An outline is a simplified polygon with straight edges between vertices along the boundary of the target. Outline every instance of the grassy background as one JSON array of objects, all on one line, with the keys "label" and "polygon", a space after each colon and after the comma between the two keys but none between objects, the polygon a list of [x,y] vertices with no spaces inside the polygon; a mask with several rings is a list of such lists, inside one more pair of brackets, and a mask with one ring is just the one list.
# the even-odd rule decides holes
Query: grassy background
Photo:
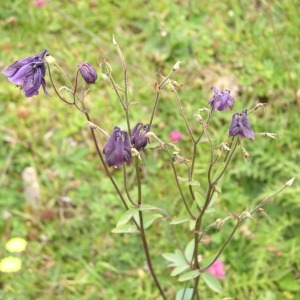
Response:
[{"label": "grassy background", "polygon": [[[296,0],[272,1],[271,10],[277,34],[273,32],[268,1],[234,0],[204,2],[192,1],[133,1],[49,1],[43,8],[38,8],[29,1],[5,1],[0,8],[0,69],[16,60],[47,49],[68,74],[75,74],[78,62],[87,61],[96,66],[98,58],[107,55],[117,82],[122,79],[121,65],[112,43],[112,33],[116,38],[128,62],[130,78],[131,100],[140,102],[131,112],[132,122],[149,120],[155,94],[152,86],[159,68],[166,74],[178,59],[183,63],[175,79],[183,85],[180,94],[186,114],[191,121],[197,109],[206,105],[211,96],[210,85],[230,89],[237,102],[234,109],[239,111],[260,101],[268,104],[265,113],[252,114],[253,130],[278,133],[278,141],[259,138],[244,145],[251,156],[250,161],[243,160],[241,155],[222,184],[223,191],[212,219],[225,216],[230,212],[239,213],[279,187],[290,178],[299,176],[300,144],[299,98],[300,40],[299,6]],[[28,249],[22,256],[24,266],[17,274],[0,274],[0,296],[4,299],[153,299],[159,298],[144,264],[144,256],[137,236],[118,235],[110,233],[123,211],[111,185],[101,171],[84,119],[78,112],[58,101],[54,96],[49,98],[42,94],[31,99],[27,99],[2,76],[0,84],[0,154],[1,176],[0,180],[1,234],[0,259],[7,254],[3,245],[9,237],[22,236],[29,241]],[[224,293],[216,296],[204,288],[203,297],[243,299],[298,299],[300,295],[299,282],[300,271],[299,198],[300,187],[297,180],[293,187],[276,198],[267,208],[268,218],[257,218],[257,222],[249,222],[237,235],[222,257],[227,269],[227,276],[222,282]],[[148,204],[154,204],[180,215],[178,195],[172,191],[173,179],[161,158],[147,155],[144,160],[150,176],[145,178],[144,187]],[[107,81],[100,77],[87,99],[95,122],[108,131],[116,124],[124,124],[122,111]],[[159,275],[170,299],[172,299],[180,285],[168,277],[169,272],[160,254],[174,250],[176,243],[170,238],[172,229],[163,222],[156,222],[149,233],[150,246]],[[184,134],[180,147],[189,154],[184,129],[173,96],[165,92],[153,128],[164,141],[172,129],[181,130]],[[42,209],[36,212],[26,206],[23,190],[22,171],[29,166],[36,168],[41,189]],[[230,229],[229,225],[218,234],[212,234],[211,242],[203,251],[204,256],[214,254]],[[220,136],[226,134],[227,128],[224,124],[232,117],[227,113],[212,126]],[[64,218],[59,214],[58,201],[62,197],[70,197],[73,205],[64,210]],[[275,42],[277,38],[281,47],[287,69]],[[189,240],[185,233],[178,236],[183,244]],[[198,178],[202,180],[204,167],[197,169]],[[121,180],[120,172],[115,171],[117,180]]]}]

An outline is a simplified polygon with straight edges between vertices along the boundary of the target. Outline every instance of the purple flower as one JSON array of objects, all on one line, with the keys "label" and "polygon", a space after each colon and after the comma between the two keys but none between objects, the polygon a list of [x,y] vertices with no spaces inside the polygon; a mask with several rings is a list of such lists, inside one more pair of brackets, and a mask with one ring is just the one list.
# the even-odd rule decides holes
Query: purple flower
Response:
[{"label": "purple flower", "polygon": [[131,161],[131,147],[128,135],[129,134],[125,131],[121,131],[120,127],[115,126],[112,134],[104,147],[103,152],[105,156],[106,161],[109,166],[122,166],[123,164]]},{"label": "purple flower", "polygon": [[148,138],[144,135],[149,132],[150,128],[150,125],[148,124],[144,125],[141,123],[137,123],[133,130],[132,131],[131,140],[131,144],[139,151],[146,147],[146,146],[148,142]]},{"label": "purple flower", "polygon": [[9,81],[17,85],[22,86],[24,92],[26,97],[31,97],[38,94],[38,91],[41,85],[43,88],[46,95],[48,95],[46,88],[46,83],[44,77],[45,77],[46,69],[44,61],[44,57],[49,54],[47,50],[43,50],[40,54],[22,59],[15,62],[11,65],[6,68],[2,73],[3,74],[8,77]]},{"label": "purple flower", "polygon": [[95,80],[96,82],[98,76],[95,69],[88,63],[86,62],[84,63],[79,63],[78,65],[78,69],[86,83],[89,84],[95,83]]},{"label": "purple flower", "polygon": [[243,138],[249,138],[254,139],[254,133],[251,127],[251,125],[247,117],[247,111],[246,109],[241,112],[243,113],[234,113],[232,119],[232,121],[229,132],[229,136],[237,136]]},{"label": "purple flower", "polygon": [[224,269],[224,265],[222,261],[218,259],[207,269],[207,272],[211,274],[218,279],[223,279],[225,277],[226,273]]},{"label": "purple flower", "polygon": [[169,139],[173,142],[178,142],[182,139],[182,135],[180,131],[176,130],[172,130],[174,131],[171,131],[169,135]]},{"label": "purple flower", "polygon": [[209,103],[214,110],[225,111],[229,108],[232,109],[234,103],[234,99],[231,97],[230,92],[229,90],[224,91],[226,92],[220,91],[214,86],[211,88],[214,90],[214,94],[212,98],[210,99]]}]

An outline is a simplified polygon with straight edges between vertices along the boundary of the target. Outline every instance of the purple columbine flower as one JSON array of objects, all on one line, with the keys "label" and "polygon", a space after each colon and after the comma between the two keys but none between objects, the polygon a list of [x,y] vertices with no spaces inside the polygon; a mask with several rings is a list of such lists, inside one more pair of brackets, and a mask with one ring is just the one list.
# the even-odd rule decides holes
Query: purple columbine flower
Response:
[{"label": "purple columbine flower", "polygon": [[98,76],[96,72],[96,71],[93,66],[92,66],[87,62],[83,63],[79,63],[78,65],[78,69],[82,76],[84,80],[87,84],[92,84],[96,81]]},{"label": "purple columbine flower", "polygon": [[9,81],[16,85],[21,86],[24,92],[26,97],[31,97],[38,94],[38,91],[41,85],[42,85],[44,91],[47,96],[48,94],[46,88],[46,83],[44,77],[45,77],[46,69],[44,59],[45,56],[49,54],[47,50],[43,50],[40,54],[32,56],[19,60],[10,65],[1,73],[8,77]]},{"label": "purple columbine flower", "polygon": [[237,136],[243,138],[249,138],[254,139],[254,133],[252,129],[251,125],[247,117],[247,109],[246,109],[241,112],[243,113],[234,113],[232,119],[232,121],[229,132],[229,136]]},{"label": "purple columbine flower", "polygon": [[212,98],[210,99],[209,103],[214,110],[225,111],[229,108],[232,109],[234,102],[234,98],[231,97],[230,92],[229,90],[224,91],[226,92],[220,91],[214,86],[212,86],[213,91],[214,89],[214,94]]},{"label": "purple columbine flower", "polygon": [[131,161],[131,147],[128,135],[129,134],[125,131],[121,131],[120,127],[115,126],[112,134],[104,147],[103,152],[105,156],[106,161],[109,166],[114,166],[118,167],[123,165],[123,164]]},{"label": "purple columbine flower", "polygon": [[150,128],[150,125],[148,124],[144,125],[140,122],[136,124],[136,125],[132,131],[131,138],[131,143],[135,148],[135,149],[139,151],[146,147],[146,146],[148,142],[148,138],[144,135],[149,132]]}]

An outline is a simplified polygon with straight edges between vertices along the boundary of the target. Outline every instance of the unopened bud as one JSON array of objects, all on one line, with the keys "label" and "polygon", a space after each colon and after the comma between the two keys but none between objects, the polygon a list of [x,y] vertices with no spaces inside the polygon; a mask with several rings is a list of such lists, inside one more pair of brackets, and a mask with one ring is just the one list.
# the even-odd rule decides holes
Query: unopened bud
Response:
[{"label": "unopened bud", "polygon": [[181,62],[179,61],[173,66],[172,70],[175,71],[177,71],[179,68]]},{"label": "unopened bud", "polygon": [[112,69],[109,63],[106,62],[105,58],[103,58],[100,62],[100,66],[101,72],[105,75],[110,75],[112,70]]},{"label": "unopened bud", "polygon": [[294,181],[295,178],[293,178],[291,179],[285,183],[285,187],[286,185],[287,187],[292,185]]},{"label": "unopened bud", "polygon": [[86,62],[87,63],[79,63],[78,65],[78,69],[82,76],[84,80],[87,84],[91,84],[96,82],[98,76],[97,75],[96,71],[90,64]]},{"label": "unopened bud", "polygon": [[44,59],[47,63],[51,65],[55,65],[56,63],[56,62],[55,58],[49,55],[46,55],[44,58]]},{"label": "unopened bud", "polygon": [[220,231],[224,225],[224,223],[222,219],[217,219],[215,223],[216,223],[217,230]]},{"label": "unopened bud", "polygon": [[113,34],[113,45],[115,46],[119,45],[118,44],[115,39]]}]

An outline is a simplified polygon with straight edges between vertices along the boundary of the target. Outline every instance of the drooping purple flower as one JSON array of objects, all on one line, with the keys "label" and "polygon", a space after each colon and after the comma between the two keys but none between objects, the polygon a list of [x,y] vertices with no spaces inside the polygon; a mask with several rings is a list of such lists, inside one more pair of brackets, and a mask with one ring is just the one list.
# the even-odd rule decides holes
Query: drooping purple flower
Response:
[{"label": "drooping purple flower", "polygon": [[232,121],[229,132],[229,136],[237,136],[243,138],[249,138],[254,139],[254,133],[253,131],[250,123],[247,116],[247,109],[246,109],[241,112],[243,113],[234,113],[232,119]]},{"label": "drooping purple flower", "polygon": [[96,81],[98,76],[96,72],[96,71],[93,66],[92,66],[87,62],[83,63],[79,63],[78,65],[78,69],[86,83],[88,84],[92,84]]},{"label": "drooping purple flower", "polygon": [[46,69],[44,59],[45,56],[49,54],[47,50],[43,50],[40,54],[32,56],[19,60],[10,65],[1,73],[8,77],[9,81],[17,85],[22,87],[26,97],[31,97],[38,94],[38,91],[41,85],[42,85],[44,91],[47,96],[45,77]]},{"label": "drooping purple flower", "polygon": [[148,142],[148,138],[144,135],[149,132],[150,128],[150,125],[148,124],[144,125],[140,122],[136,124],[136,125],[132,131],[131,138],[131,143],[135,148],[135,149],[139,151],[146,147],[146,146]]},{"label": "drooping purple flower", "polygon": [[231,97],[230,92],[229,90],[224,91],[226,92],[220,91],[214,86],[212,86],[213,91],[214,89],[214,94],[212,98],[210,99],[209,103],[214,110],[225,111],[229,108],[232,109],[234,102],[234,98]]},{"label": "drooping purple flower", "polygon": [[103,152],[105,156],[106,161],[109,166],[116,166],[118,167],[123,165],[123,164],[131,161],[131,147],[129,139],[128,134],[126,131],[122,131],[119,127],[115,126],[112,134],[104,147]]}]

